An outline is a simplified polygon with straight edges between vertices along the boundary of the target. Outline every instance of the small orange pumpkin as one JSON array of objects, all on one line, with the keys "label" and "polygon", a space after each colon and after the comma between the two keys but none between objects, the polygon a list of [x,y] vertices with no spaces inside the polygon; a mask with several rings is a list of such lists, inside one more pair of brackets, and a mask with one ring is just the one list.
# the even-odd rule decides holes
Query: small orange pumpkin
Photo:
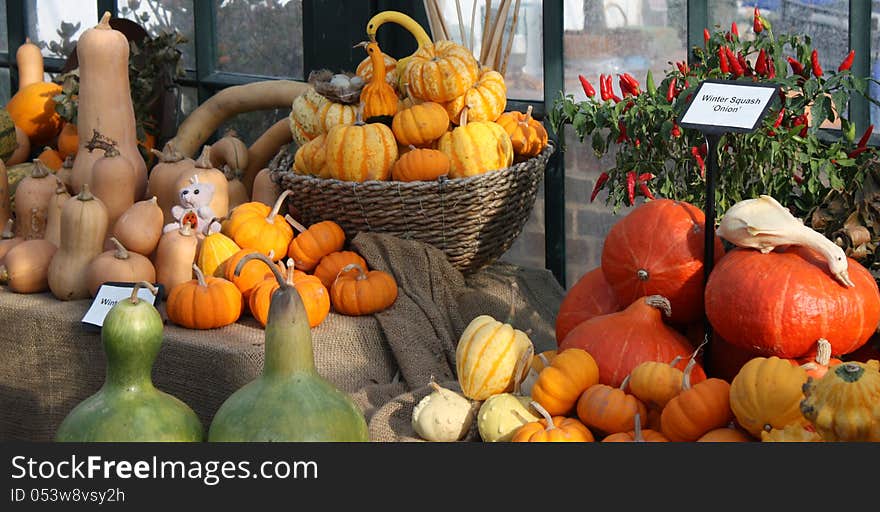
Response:
[{"label": "small orange pumpkin", "polygon": [[239,319],[243,309],[243,301],[242,294],[235,285],[226,279],[214,277],[205,277],[201,270],[194,263],[193,268],[197,279],[175,285],[170,291],[166,304],[166,308],[169,320],[178,325],[191,329],[212,329],[222,327],[233,323]]},{"label": "small orange pumpkin", "polygon": [[[297,290],[305,307],[309,321],[310,327],[316,327],[328,316],[330,308],[330,298],[327,290],[318,278],[295,269],[292,260],[288,260],[288,267],[286,271],[286,281]],[[272,295],[279,287],[278,281],[273,274],[267,274],[266,278],[252,288],[249,295],[248,304],[251,313],[258,322],[264,327],[266,326]]]},{"label": "small orange pumpkin", "polygon": [[690,380],[691,373],[697,362],[692,357],[684,372],[681,393],[671,399],[663,409],[661,416],[661,430],[667,438],[674,442],[693,442],[711,430],[725,426],[733,420],[734,416],[730,406],[730,385],[727,381],[717,378],[709,378],[692,386]]},{"label": "small orange pumpkin", "polygon": [[398,111],[392,121],[392,131],[399,144],[405,147],[410,145],[418,147],[426,147],[438,139],[447,132],[450,124],[449,117],[442,105],[434,102],[424,102]]},{"label": "small orange pumpkin", "polygon": [[646,361],[639,364],[633,369],[627,378],[630,392],[649,407],[663,408],[671,399],[680,393],[684,373],[676,367],[682,357],[676,356],[670,364],[653,361]]},{"label": "small orange pumpkin", "polygon": [[531,401],[532,407],[542,415],[543,419],[536,422],[530,422],[518,427],[511,440],[513,442],[594,442],[595,438],[589,428],[576,419],[563,416],[553,416],[537,402]]},{"label": "small orange pumpkin", "polygon": [[541,370],[532,389],[532,398],[548,411],[552,415],[564,415],[570,412],[584,391],[599,382],[599,370],[597,364],[590,354],[580,349],[575,348],[561,351],[551,360],[549,365]]},{"label": "small orange pumpkin", "polygon": [[[222,266],[223,272],[223,278],[233,283],[242,294],[245,301],[248,301],[253,288],[267,277],[269,271],[265,269],[263,264],[256,260],[251,260],[246,263],[239,273],[235,273],[235,268],[242,259],[250,253],[260,252],[252,249],[241,249],[226,260]],[[274,259],[274,254],[270,256],[270,259]]]},{"label": "small orange pumpkin", "polygon": [[730,425],[723,427],[717,428],[709,431],[696,440],[698,442],[750,442],[754,441],[752,438],[742,431]]},{"label": "small orange pumpkin", "polygon": [[548,145],[548,134],[543,124],[533,118],[532,113],[533,107],[529,105],[525,114],[515,111],[507,112],[501,115],[496,121],[510,136],[515,156],[527,158],[537,156]]},{"label": "small orange pumpkin", "polygon": [[650,429],[642,429],[640,414],[636,414],[634,420],[634,430],[626,432],[620,432],[609,435],[602,439],[602,442],[668,442],[668,439],[660,432]]},{"label": "small orange pumpkin", "polygon": [[355,316],[367,315],[379,312],[391,307],[397,299],[398,289],[396,282],[392,276],[384,271],[376,270],[365,271],[359,264],[349,264],[342,268],[330,289],[331,303],[336,311],[344,315]]},{"label": "small orange pumpkin", "polygon": [[392,180],[405,182],[416,181],[431,181],[449,173],[451,164],[447,155],[439,150],[410,146],[408,151],[396,161],[392,168],[391,175]]},{"label": "small orange pumpkin", "polygon": [[647,417],[647,410],[644,404],[633,395],[627,393],[622,389],[603,384],[595,384],[584,391],[578,399],[576,408],[578,418],[587,426],[607,434],[629,431],[634,425],[637,415],[640,422]]},{"label": "small orange pumpkin", "polygon": [[356,264],[365,270],[369,270],[366,262],[358,253],[351,251],[336,251],[321,258],[321,259],[312,274],[319,278],[328,290],[330,289],[341,269],[350,264]]},{"label": "small orange pumpkin", "polygon": [[345,243],[345,233],[339,225],[331,220],[327,220],[315,223],[307,228],[288,215],[284,217],[299,233],[290,242],[287,253],[288,257],[293,259],[296,269],[307,272],[312,271],[318,264],[323,257],[331,253],[341,251]]},{"label": "small orange pumpkin", "polygon": [[47,146],[43,150],[37,157],[44,165],[56,172],[63,166],[63,159],[57,150]]},{"label": "small orange pumpkin", "polygon": [[47,143],[60,132],[62,123],[60,115],[55,109],[54,97],[62,92],[61,85],[45,81],[30,84],[18,90],[7,103],[6,108],[13,120],[16,127],[20,128],[27,136],[31,143],[31,147]]},{"label": "small orange pumpkin", "polygon": [[242,249],[254,249],[268,256],[273,251],[275,261],[284,257],[287,253],[288,247],[293,237],[293,229],[286,221],[283,216],[278,213],[290,190],[285,190],[278,198],[272,208],[260,202],[250,202],[242,204],[233,209],[228,220],[223,223],[222,232],[234,240]]},{"label": "small orange pumpkin", "polygon": [[489,67],[483,67],[475,83],[462,95],[443,104],[449,118],[453,123],[457,123],[461,117],[462,109],[469,108],[468,121],[472,122],[481,121],[495,121],[503,114],[507,101],[507,90],[503,75]]}]

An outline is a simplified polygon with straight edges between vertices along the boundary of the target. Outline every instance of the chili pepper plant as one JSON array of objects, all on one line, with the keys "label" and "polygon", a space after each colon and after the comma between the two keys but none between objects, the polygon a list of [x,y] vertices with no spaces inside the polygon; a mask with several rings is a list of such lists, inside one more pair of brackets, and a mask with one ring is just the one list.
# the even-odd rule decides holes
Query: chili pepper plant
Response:
[{"label": "chili pepper plant", "polygon": [[[749,134],[733,133],[722,136],[719,145],[719,173],[716,192],[717,220],[735,202],[767,193],[789,207],[796,216],[805,217],[834,191],[853,191],[862,186],[871,166],[876,171],[880,159],[875,148],[867,145],[874,126],[858,134],[847,116],[849,99],[858,94],[877,104],[867,93],[870,79],[852,74],[853,51],[841,62],[829,62],[813,47],[809,34],[774,34],[770,23],[755,9],[752,37],[741,37],[735,22],[729,29],[704,30],[704,46],[692,48],[690,62],[669,63],[670,67],[658,84],[649,71],[643,85],[629,73],[600,75],[598,88],[579,75],[587,99],[576,103],[572,95],[560,94],[547,116],[557,134],[564,125],[570,125],[582,143],[587,139],[599,159],[611,151],[615,154],[614,165],[601,174],[590,197],[593,201],[602,190],[607,191],[606,204],[616,211],[643,198],[666,197],[701,205],[705,202],[705,166],[708,159],[705,137],[698,131],[679,127],[676,122],[703,79],[719,79],[778,84],[781,91],[757,130]],[[819,129],[828,120],[836,129]]]}]

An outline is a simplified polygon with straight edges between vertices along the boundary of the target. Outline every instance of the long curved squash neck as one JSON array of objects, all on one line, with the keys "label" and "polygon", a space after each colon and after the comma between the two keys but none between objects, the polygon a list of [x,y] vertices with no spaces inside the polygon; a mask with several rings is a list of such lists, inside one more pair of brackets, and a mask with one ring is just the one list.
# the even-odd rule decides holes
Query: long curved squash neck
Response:
[{"label": "long curved squash neck", "polygon": [[417,41],[419,47],[432,44],[432,40],[422,26],[411,17],[399,11],[384,11],[377,14],[369,20],[367,27],[367,34],[371,40],[374,40],[379,27],[385,23],[391,22],[400,25],[412,34]]},{"label": "long curved squash neck", "polygon": [[107,363],[105,386],[118,389],[122,388],[128,391],[148,391],[153,389],[154,387],[151,377],[152,366],[141,361],[136,361],[129,359],[125,360],[119,359],[114,360],[110,359]]},{"label": "long curved squash neck", "polygon": [[289,376],[296,373],[315,373],[315,367],[311,332],[306,311],[298,292],[291,286],[286,284],[274,292],[271,299],[265,335],[265,345],[264,376],[277,377]]},{"label": "long curved squash neck", "polygon": [[373,73],[372,83],[383,83],[386,75],[386,67],[383,53],[381,51],[378,45],[374,43],[370,43],[367,48],[372,65]]}]

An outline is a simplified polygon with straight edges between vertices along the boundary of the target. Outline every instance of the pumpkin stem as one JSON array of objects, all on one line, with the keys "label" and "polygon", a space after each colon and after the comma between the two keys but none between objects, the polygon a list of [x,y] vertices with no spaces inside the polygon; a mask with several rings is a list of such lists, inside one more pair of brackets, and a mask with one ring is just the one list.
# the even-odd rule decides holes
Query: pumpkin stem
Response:
[{"label": "pumpkin stem", "polygon": [[151,152],[158,157],[160,163],[175,163],[185,159],[184,155],[177,151],[173,140],[169,140],[164,146],[162,152],[158,151],[154,148],[151,148]]},{"label": "pumpkin stem", "polygon": [[148,201],[154,204],[155,205],[157,205],[158,201],[158,200],[157,196],[153,195]]},{"label": "pumpkin stem", "polygon": [[193,232],[193,226],[192,221],[186,220],[181,226],[178,230],[179,234],[183,236],[191,236]]},{"label": "pumpkin stem", "polygon": [[549,360],[543,352],[542,352],[538,354],[539,359],[541,360],[545,367],[550,366],[550,362]]},{"label": "pumpkin stem", "polygon": [[631,374],[628,374],[623,380],[619,388],[623,391],[625,391],[625,389],[629,383],[629,382],[631,378]]},{"label": "pumpkin stem", "polygon": [[270,224],[274,224],[275,217],[277,216],[280,209],[288,195],[291,193],[291,189],[285,189],[282,193],[277,199],[272,209],[269,213],[265,221]]},{"label": "pumpkin stem", "polygon": [[97,129],[93,129],[93,133],[92,137],[86,145],[85,147],[91,152],[96,149],[100,149],[104,152],[105,156],[109,158],[120,156],[116,142],[100,133]]},{"label": "pumpkin stem", "polygon": [[539,403],[535,401],[531,401],[530,405],[543,416],[547,424],[546,431],[548,431],[556,428],[552,417],[546,409],[542,407]]},{"label": "pumpkin stem", "polygon": [[109,23],[112,15],[109,11],[105,11],[99,23],[95,27],[96,29],[107,30],[111,30],[112,28]]},{"label": "pumpkin stem", "polygon": [[73,155],[68,155],[64,160],[62,166],[63,168],[68,169],[72,169],[74,164],[75,158]]},{"label": "pumpkin stem", "polygon": [[234,275],[238,277],[246,263],[252,260],[257,259],[262,261],[269,267],[275,278],[281,288],[288,286],[286,279],[276,265],[264,254],[257,252],[253,252],[242,257],[237,264],[234,270]]},{"label": "pumpkin stem", "polygon": [[294,229],[301,233],[307,231],[307,228],[302,224],[296,221],[290,214],[286,214],[284,218]]},{"label": "pumpkin stem", "polygon": [[358,272],[357,280],[363,280],[367,278],[366,272],[360,264],[356,263],[351,263],[344,266],[337,274],[336,280],[340,275],[345,274],[352,270],[357,270]]},{"label": "pumpkin stem", "polygon": [[116,259],[120,259],[124,260],[129,258],[129,253],[120,241],[116,237],[111,237],[110,240],[116,246],[116,251],[114,256]]},{"label": "pumpkin stem", "polygon": [[827,339],[821,338],[817,341],[818,346],[817,350],[817,354],[815,358],[815,362],[822,366],[828,366],[830,361],[832,348],[830,343]]},{"label": "pumpkin stem", "polygon": [[61,178],[56,175],[55,174],[56,186],[55,194],[60,195],[65,193],[68,191],[67,190]]},{"label": "pumpkin stem", "polygon": [[207,283],[204,274],[195,262],[192,267],[197,279],[199,286],[203,287],[207,287]]},{"label": "pumpkin stem", "polygon": [[648,280],[650,276],[648,271],[644,269],[639,269],[637,272],[637,278],[641,281],[646,281]]},{"label": "pumpkin stem", "polygon": [[52,174],[50,170],[42,161],[37,158],[33,160],[34,165],[31,171],[31,178],[44,178]]},{"label": "pumpkin stem", "polygon": [[288,258],[286,262],[286,281],[290,286],[294,286],[295,262],[292,258]]},{"label": "pumpkin stem", "polygon": [[203,169],[209,169],[214,168],[210,161],[211,145],[205,145],[202,150],[201,154],[195,163],[195,167]]},{"label": "pumpkin stem", "polygon": [[691,380],[691,374],[696,364],[696,358],[691,358],[688,363],[684,371],[682,381],[682,391],[692,389]]},{"label": "pumpkin stem", "polygon": [[141,288],[147,288],[154,296],[158,294],[158,288],[153,285],[153,284],[146,281],[141,281],[136,283],[133,287],[130,299],[131,304],[137,304],[139,301],[138,293]]},{"label": "pumpkin stem", "polygon": [[4,240],[13,239],[15,236],[13,228],[14,228],[14,218],[8,218],[4,230],[0,236]]},{"label": "pumpkin stem", "polygon": [[633,442],[646,442],[642,435],[642,431],[640,417],[640,413],[636,413],[634,416],[634,433]]},{"label": "pumpkin stem", "polygon": [[530,362],[534,354],[534,348],[532,345],[528,350],[524,351],[523,355],[517,362],[513,374],[515,378],[514,385],[513,394],[517,395],[521,395],[521,385],[528,373],[530,365]]},{"label": "pumpkin stem", "polygon": [[468,121],[468,108],[466,105],[462,110],[459,120],[459,126],[462,127],[466,126]]},{"label": "pumpkin stem", "polygon": [[533,105],[529,105],[525,114],[525,118],[523,122],[523,124],[528,124],[532,119]]},{"label": "pumpkin stem", "polygon": [[674,367],[678,365],[682,358],[682,356],[678,355],[668,364],[673,367]]},{"label": "pumpkin stem", "polygon": [[666,317],[671,317],[671,305],[670,301],[666,298],[662,296],[658,295],[653,295],[646,297],[645,302],[649,306],[662,310]]},{"label": "pumpkin stem", "polygon": [[87,201],[94,200],[94,197],[90,191],[88,183],[83,183],[81,187],[80,193],[76,196],[78,200],[83,201]]}]

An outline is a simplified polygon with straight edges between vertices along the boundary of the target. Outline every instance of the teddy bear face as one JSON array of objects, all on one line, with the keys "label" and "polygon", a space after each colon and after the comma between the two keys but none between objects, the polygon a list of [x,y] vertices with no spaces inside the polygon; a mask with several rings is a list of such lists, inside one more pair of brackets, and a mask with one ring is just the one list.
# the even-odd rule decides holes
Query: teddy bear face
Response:
[{"label": "teddy bear face", "polygon": [[185,208],[198,209],[203,206],[207,206],[211,201],[215,188],[213,184],[209,183],[194,183],[184,188],[179,191],[179,204]]}]

